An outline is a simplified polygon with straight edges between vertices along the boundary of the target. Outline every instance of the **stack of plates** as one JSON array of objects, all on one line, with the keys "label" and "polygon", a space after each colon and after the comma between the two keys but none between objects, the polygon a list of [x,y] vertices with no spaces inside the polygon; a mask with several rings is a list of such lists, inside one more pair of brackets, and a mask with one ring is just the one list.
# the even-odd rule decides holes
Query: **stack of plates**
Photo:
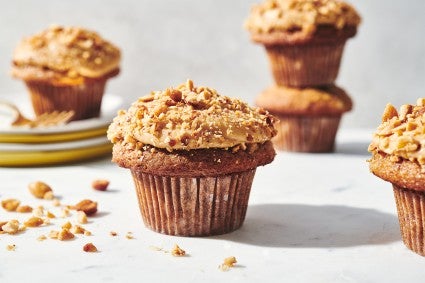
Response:
[{"label": "stack of plates", "polygon": [[[0,166],[32,166],[57,164],[80,161],[102,156],[110,155],[112,146],[106,137],[106,131],[117,111],[122,105],[122,99],[117,96],[109,94],[105,94],[102,104],[102,112],[99,118],[90,119],[78,121],[74,121],[64,125],[45,128],[21,128],[11,127],[9,123],[0,123]],[[28,105],[18,105],[18,108],[25,114],[30,111]]]}]

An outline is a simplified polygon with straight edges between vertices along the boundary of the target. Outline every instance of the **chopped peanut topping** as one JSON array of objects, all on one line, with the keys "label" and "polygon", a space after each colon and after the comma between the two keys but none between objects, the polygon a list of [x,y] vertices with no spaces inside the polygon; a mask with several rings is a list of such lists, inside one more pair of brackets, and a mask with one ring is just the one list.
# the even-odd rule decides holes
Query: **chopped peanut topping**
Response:
[{"label": "chopped peanut topping", "polygon": [[83,224],[89,223],[88,222],[87,216],[84,211],[77,211],[77,219],[78,223]]},{"label": "chopped peanut topping", "polygon": [[37,239],[39,241],[43,241],[47,239],[48,238],[44,235],[40,235]]},{"label": "chopped peanut topping", "polygon": [[86,199],[81,201],[71,208],[78,211],[82,211],[87,215],[89,216],[95,214],[97,211],[97,202],[94,202],[88,199]]},{"label": "chopped peanut topping", "polygon": [[48,191],[50,192],[47,192],[44,194],[43,199],[48,200],[53,200],[54,198],[53,192],[52,191]]},{"label": "chopped peanut topping", "polygon": [[8,251],[15,251],[16,249],[16,245],[14,244],[9,244],[11,245],[7,245],[6,248]]},{"label": "chopped peanut topping", "polygon": [[22,205],[24,206],[19,206],[16,208],[16,212],[23,213],[31,213],[33,209],[31,208],[33,207],[26,205]]},{"label": "chopped peanut topping", "polygon": [[111,230],[110,235],[114,237],[117,236],[117,232],[113,231],[112,232]]},{"label": "chopped peanut topping", "polygon": [[57,239],[61,241],[69,240],[74,238],[75,237],[73,233],[71,233],[68,229],[64,228],[58,233]]},{"label": "chopped peanut topping", "polygon": [[1,230],[6,233],[11,234],[16,234],[20,229],[19,224],[20,224],[18,220],[10,220],[5,224],[1,226]]},{"label": "chopped peanut topping", "polygon": [[68,221],[69,222],[65,222],[61,227],[64,229],[68,229],[69,230],[72,226],[72,224]]},{"label": "chopped peanut topping", "polygon": [[51,219],[54,218],[56,218],[56,216],[52,213],[49,211],[47,211],[46,216]]}]

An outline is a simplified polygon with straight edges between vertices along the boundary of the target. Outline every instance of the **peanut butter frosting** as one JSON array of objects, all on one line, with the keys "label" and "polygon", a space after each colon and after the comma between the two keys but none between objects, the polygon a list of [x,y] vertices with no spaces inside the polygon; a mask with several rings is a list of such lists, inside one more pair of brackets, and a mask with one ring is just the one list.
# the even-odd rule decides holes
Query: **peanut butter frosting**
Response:
[{"label": "peanut butter frosting", "polygon": [[372,152],[384,153],[390,156],[395,163],[402,160],[409,160],[417,163],[425,167],[425,98],[419,98],[416,105],[403,104],[398,112],[393,105],[388,104],[385,109],[382,118],[382,123],[377,129],[373,136],[372,142],[369,147],[369,151]]},{"label": "peanut butter frosting", "polygon": [[344,90],[334,85],[329,86],[313,88],[295,88],[280,86],[274,86],[270,87],[264,91],[257,97],[256,104],[257,106],[262,107],[274,114],[281,115],[313,115],[332,115],[337,116],[352,109],[352,101],[351,99]]},{"label": "peanut butter frosting", "polygon": [[246,149],[247,144],[263,143],[270,140],[276,133],[273,123],[275,119],[263,109],[250,107],[242,101],[219,95],[216,90],[206,87],[196,87],[190,79],[185,84],[169,88],[164,91],[153,91],[148,95],[140,98],[132,104],[128,111],[121,110],[114,119],[108,130],[108,137],[111,142],[124,144],[128,148],[140,149],[147,145],[170,151],[177,150],[184,150],[218,148]]},{"label": "peanut butter frosting", "polygon": [[103,39],[95,32],[78,27],[65,27],[56,25],[52,25],[47,29],[30,37],[25,38],[19,43],[14,52],[13,60],[12,75],[19,78],[31,80],[38,80],[55,79],[60,80],[61,76],[65,79],[77,80],[82,78],[99,78],[117,70],[120,62],[120,50],[111,43]]},{"label": "peanut butter frosting", "polygon": [[341,29],[347,26],[358,26],[361,20],[360,16],[352,6],[344,2],[333,0],[266,0],[265,2],[253,6],[250,15],[245,23],[245,28],[254,33],[292,32],[300,32],[307,35],[313,34],[319,25],[333,26],[337,29]]}]

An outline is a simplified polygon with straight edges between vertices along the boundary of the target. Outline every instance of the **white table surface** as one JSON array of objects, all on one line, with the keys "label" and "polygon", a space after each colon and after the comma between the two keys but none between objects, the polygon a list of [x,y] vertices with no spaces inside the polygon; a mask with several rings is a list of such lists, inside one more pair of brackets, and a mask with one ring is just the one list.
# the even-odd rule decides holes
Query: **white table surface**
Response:
[{"label": "white table surface", "polygon": [[[85,197],[99,202],[99,213],[85,227],[92,232],[93,236],[78,236],[73,240],[65,242],[54,240],[37,241],[37,237],[59,227],[66,220],[61,218],[53,219],[52,224],[45,227],[31,228],[17,235],[0,235],[0,282],[168,282],[301,282],[424,282],[425,268],[425,259],[407,249],[401,240],[391,186],[369,173],[367,162],[369,155],[366,150],[372,132],[368,130],[339,130],[336,152],[331,154],[313,154],[279,153],[273,163],[257,170],[252,189],[245,223],[239,230],[226,235],[202,238],[190,238],[161,235],[147,229],[142,222],[132,181],[129,171],[110,163],[109,158],[65,166],[34,168],[0,168],[0,199],[17,198],[24,204],[35,206],[42,205],[59,215],[58,209],[52,207],[51,202],[36,199],[29,194],[27,186],[31,181],[40,180],[48,182],[64,204],[73,204]],[[91,181],[98,178],[110,179],[111,184],[108,192],[98,192],[91,189]],[[174,257],[167,253],[151,250],[152,245],[169,251],[176,242],[188,255],[184,257]],[[239,262],[236,267],[224,273],[217,268],[227,256],[235,256]],[[0,208],[0,220],[16,219],[25,220],[29,215],[7,212]],[[84,253],[81,248],[88,242],[93,242],[99,249],[99,253]],[[16,251],[6,251],[7,244],[16,244]],[[136,239],[128,240],[125,236],[130,230]],[[109,236],[109,231],[117,231],[118,237]]]}]

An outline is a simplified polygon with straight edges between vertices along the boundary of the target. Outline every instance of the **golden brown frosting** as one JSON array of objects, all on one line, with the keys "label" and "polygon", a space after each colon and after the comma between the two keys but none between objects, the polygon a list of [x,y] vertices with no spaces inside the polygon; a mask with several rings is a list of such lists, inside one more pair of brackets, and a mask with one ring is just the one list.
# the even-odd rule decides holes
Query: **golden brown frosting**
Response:
[{"label": "golden brown frosting", "polygon": [[97,33],[78,27],[65,27],[54,25],[41,32],[30,37],[23,39],[16,48],[14,52],[12,74],[16,77],[24,79],[41,80],[45,79],[45,75],[52,78],[52,72],[61,74],[61,77],[67,77],[71,79],[77,79],[78,77],[97,78],[104,76],[119,68],[120,58],[120,50],[115,46],[109,42],[101,38]]},{"label": "golden brown frosting", "polygon": [[416,162],[423,166],[425,165],[425,98],[419,98],[416,105],[411,105],[407,104],[402,106],[398,112],[391,104],[386,105],[382,118],[382,123],[377,129],[373,136],[373,139],[369,147],[369,152],[381,152],[390,155],[395,162],[400,161],[400,159],[410,160],[411,161]]},{"label": "golden brown frosting", "polygon": [[272,86],[262,92],[256,99],[256,105],[266,109],[274,114],[289,115],[339,115],[352,109],[352,100],[346,93],[344,90],[334,85],[329,86],[313,88],[293,88],[281,86]]},{"label": "golden brown frosting", "polygon": [[274,118],[262,109],[250,107],[242,101],[219,95],[216,90],[206,87],[196,87],[190,79],[186,83],[174,88],[169,88],[164,91],[155,91],[146,96],[140,98],[132,104],[128,111],[121,110],[108,129],[108,138],[114,143],[127,143],[137,150],[146,145],[169,150],[183,150],[217,148],[227,148],[239,146],[243,149],[247,144],[262,143],[271,139],[277,133],[273,126]]},{"label": "golden brown frosting", "polygon": [[356,26],[360,23],[361,19],[359,15],[353,7],[347,3],[335,0],[266,0],[266,1],[253,7],[249,16],[245,23],[245,27],[250,31],[254,33],[270,33],[278,31],[291,32],[301,32],[305,34],[313,34],[318,26],[323,25],[333,26],[338,29],[342,29],[346,26]]}]

